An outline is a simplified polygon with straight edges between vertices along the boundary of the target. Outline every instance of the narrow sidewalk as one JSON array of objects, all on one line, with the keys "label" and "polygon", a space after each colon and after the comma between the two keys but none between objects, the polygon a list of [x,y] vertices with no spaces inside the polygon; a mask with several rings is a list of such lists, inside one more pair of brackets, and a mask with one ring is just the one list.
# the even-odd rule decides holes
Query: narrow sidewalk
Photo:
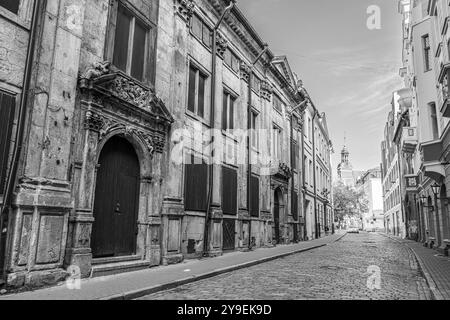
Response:
[{"label": "narrow sidewalk", "polygon": [[388,237],[404,244],[414,253],[418,261],[422,271],[427,281],[435,300],[450,300],[450,258],[445,256],[434,250],[424,247],[423,244],[410,240],[403,239],[385,234]]},{"label": "narrow sidewalk", "polygon": [[280,258],[322,247],[340,240],[347,233],[340,233],[323,238],[291,245],[284,245],[271,248],[263,248],[248,252],[237,252],[229,253],[219,257],[196,260],[190,260],[180,264],[168,266],[163,266],[145,270],[103,277],[82,280],[80,289],[70,290],[65,282],[55,287],[29,292],[0,296],[0,300],[61,300],[132,299],[185,284],[197,281]]}]

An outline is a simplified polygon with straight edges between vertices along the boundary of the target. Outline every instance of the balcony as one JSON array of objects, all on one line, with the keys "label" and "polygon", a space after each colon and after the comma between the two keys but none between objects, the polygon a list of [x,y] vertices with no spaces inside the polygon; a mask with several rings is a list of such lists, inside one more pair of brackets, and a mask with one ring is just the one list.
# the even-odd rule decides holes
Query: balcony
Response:
[{"label": "balcony", "polygon": [[402,113],[408,110],[412,107],[413,99],[413,93],[412,89],[408,88],[404,88],[402,89],[397,91],[397,93],[399,97],[398,102]]},{"label": "balcony", "polygon": [[420,148],[422,163],[421,171],[423,172],[424,176],[428,177],[438,182],[442,177],[445,177],[445,172],[444,167],[441,162],[441,157],[443,149],[441,140],[436,140],[425,143],[420,144]]},{"label": "balcony", "polygon": [[408,154],[414,154],[416,150],[418,143],[417,128],[415,127],[404,127],[401,139],[401,145],[403,153]]}]

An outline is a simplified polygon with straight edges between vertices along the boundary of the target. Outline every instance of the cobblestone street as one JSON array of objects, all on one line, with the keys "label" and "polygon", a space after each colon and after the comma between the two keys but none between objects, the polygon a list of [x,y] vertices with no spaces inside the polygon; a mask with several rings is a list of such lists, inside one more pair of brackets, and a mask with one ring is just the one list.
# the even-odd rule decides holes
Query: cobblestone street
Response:
[{"label": "cobblestone street", "polygon": [[[378,300],[430,300],[431,296],[425,280],[421,275],[416,262],[412,254],[405,246],[386,237],[378,234],[360,233],[362,234],[349,234],[340,241],[322,248],[266,263],[187,285],[171,290],[147,296],[143,300],[192,299],[234,300],[238,299],[299,300],[332,299],[345,300],[352,299],[365,300],[369,299]],[[378,270],[378,266],[381,273],[380,282],[370,280],[368,285],[368,280],[377,277],[369,270]]]}]

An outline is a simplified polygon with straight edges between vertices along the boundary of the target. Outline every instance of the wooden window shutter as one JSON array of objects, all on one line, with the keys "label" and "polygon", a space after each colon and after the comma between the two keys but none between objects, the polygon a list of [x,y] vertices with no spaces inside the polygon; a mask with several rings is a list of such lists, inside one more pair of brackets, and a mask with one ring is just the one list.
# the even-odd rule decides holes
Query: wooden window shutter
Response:
[{"label": "wooden window shutter", "polygon": [[133,43],[133,54],[131,74],[133,77],[141,81],[142,81],[144,77],[145,63],[146,58],[145,53],[146,53],[147,35],[149,31],[147,27],[141,23],[136,22],[135,27]]},{"label": "wooden window shutter", "polygon": [[222,208],[224,214],[233,215],[237,214],[237,171],[223,166],[222,174]]},{"label": "wooden window shutter", "polygon": [[13,127],[15,110],[15,97],[4,93],[0,93],[0,194],[4,194],[3,193],[5,186],[5,182],[7,174],[8,160],[10,152],[11,140],[11,136]]},{"label": "wooden window shutter", "polygon": [[195,98],[196,88],[196,71],[191,65],[189,73],[189,79],[188,106],[188,110],[192,112],[195,112],[195,104],[196,96]]},{"label": "wooden window shutter", "polygon": [[113,64],[121,70],[127,73],[128,52],[130,33],[131,21],[131,17],[123,6],[119,5],[118,9],[117,18],[115,38],[114,45],[114,51]]},{"label": "wooden window shutter", "polygon": [[191,156],[191,164],[185,164],[185,210],[189,211],[193,211],[206,212],[207,208],[208,176],[208,167],[201,159]]},{"label": "wooden window shutter", "polygon": [[298,194],[297,192],[293,192],[292,207],[292,213],[294,220],[298,220]]},{"label": "wooden window shutter", "polygon": [[200,73],[199,75],[199,79],[198,98],[198,116],[202,117],[203,118],[205,114],[205,93],[206,77]]},{"label": "wooden window shutter", "polygon": [[259,182],[259,178],[257,177],[252,177],[251,180],[251,216],[254,217],[259,217],[259,210],[260,212],[259,203],[259,198],[260,190],[259,192],[260,187]]},{"label": "wooden window shutter", "polygon": [[227,130],[227,124],[228,106],[228,96],[229,96],[225,91],[223,94],[222,117],[222,128],[223,130]]}]

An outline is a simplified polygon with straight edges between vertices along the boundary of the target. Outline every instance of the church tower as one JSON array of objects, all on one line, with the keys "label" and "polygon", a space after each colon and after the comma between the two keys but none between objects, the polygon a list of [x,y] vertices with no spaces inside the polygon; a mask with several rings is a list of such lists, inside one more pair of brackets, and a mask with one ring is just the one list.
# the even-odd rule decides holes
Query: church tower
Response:
[{"label": "church tower", "polygon": [[337,168],[338,172],[338,177],[340,181],[344,184],[348,186],[355,186],[356,182],[352,164],[350,162],[350,153],[346,145],[346,137],[345,139],[344,146],[341,152],[341,161]]}]

